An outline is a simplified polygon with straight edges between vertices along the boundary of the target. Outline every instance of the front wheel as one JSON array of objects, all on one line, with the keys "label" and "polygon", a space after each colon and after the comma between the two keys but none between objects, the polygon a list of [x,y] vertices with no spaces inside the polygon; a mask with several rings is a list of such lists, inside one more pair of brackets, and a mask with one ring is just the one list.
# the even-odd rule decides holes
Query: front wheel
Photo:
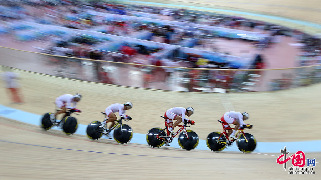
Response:
[{"label": "front wheel", "polygon": [[68,135],[73,134],[75,133],[78,127],[77,119],[74,117],[68,116],[64,118],[61,123],[63,123],[63,127],[62,128],[64,132]]},{"label": "front wheel", "polygon": [[213,151],[221,151],[225,149],[226,145],[226,139],[224,135],[222,133],[218,132],[213,132],[211,133],[207,136],[207,138],[206,143],[208,148]]},{"label": "front wheel", "polygon": [[51,113],[46,113],[42,116],[41,121],[41,127],[45,130],[49,130],[53,125],[52,121],[50,119],[50,114],[53,114]]},{"label": "front wheel", "polygon": [[252,134],[246,133],[240,135],[236,142],[239,150],[245,153],[249,153],[255,150],[256,146],[256,141],[255,137]]},{"label": "front wheel", "polygon": [[119,126],[119,127],[114,130],[113,135],[114,138],[118,143],[123,144],[128,143],[131,139],[133,135],[133,131],[131,127],[130,126],[126,124],[123,124]]},{"label": "front wheel", "polygon": [[156,147],[160,147],[164,145],[165,143],[166,142],[162,140],[158,137],[160,136],[164,136],[162,137],[166,136],[166,134],[164,130],[160,128],[153,128],[149,130],[146,136],[146,140],[148,144],[149,145],[154,148]]},{"label": "front wheel", "polygon": [[185,133],[181,133],[178,138],[178,142],[181,147],[182,148],[186,150],[191,150],[197,147],[197,146],[199,142],[199,138],[197,134],[193,131],[191,130],[187,130],[187,136]]},{"label": "front wheel", "polygon": [[89,138],[93,140],[97,140],[102,137],[103,133],[102,135],[103,129],[99,127],[101,124],[101,122],[99,121],[94,121],[92,122],[87,126],[86,133]]}]

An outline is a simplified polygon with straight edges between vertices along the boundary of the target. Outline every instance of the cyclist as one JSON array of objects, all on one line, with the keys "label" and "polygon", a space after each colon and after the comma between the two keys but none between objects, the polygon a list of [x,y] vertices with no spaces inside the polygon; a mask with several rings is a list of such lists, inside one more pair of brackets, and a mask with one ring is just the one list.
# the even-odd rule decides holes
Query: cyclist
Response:
[{"label": "cyclist", "polygon": [[244,128],[242,127],[248,125],[246,124],[245,124],[243,120],[247,120],[249,118],[249,114],[246,112],[241,113],[241,112],[230,111],[228,112],[227,112],[222,116],[221,121],[223,121],[223,123],[224,129],[229,128],[231,128],[229,124],[234,124],[235,126],[233,130],[232,129],[228,129],[228,133],[227,133],[230,139],[231,138],[236,139],[235,134],[235,132],[240,128]]},{"label": "cyclist", "polygon": [[[169,109],[166,111],[164,116],[166,120],[165,123],[165,124],[169,131],[171,136],[173,135],[174,128],[180,123],[183,121],[185,122],[183,123],[189,123],[193,125],[195,124],[195,122],[191,120],[185,118],[185,116],[191,117],[190,116],[194,113],[194,109],[191,107],[186,108],[182,107],[172,107],[174,108]],[[176,121],[173,125],[173,120],[177,120]]]},{"label": "cyclist", "polygon": [[115,113],[118,112],[120,117],[123,119],[131,120],[133,118],[129,117],[131,116],[125,115],[126,110],[130,110],[133,106],[134,105],[130,102],[127,102],[123,104],[117,103],[113,104],[107,107],[105,110],[106,119],[103,122],[101,126],[102,127],[108,126],[107,125],[107,123],[111,123],[109,127],[110,128],[105,128],[105,132],[103,132],[110,140],[111,138],[110,134],[109,134],[111,130],[110,129],[115,125],[115,121],[117,120]]},{"label": "cyclist", "polygon": [[56,98],[55,102],[56,106],[61,110],[57,110],[56,113],[52,114],[50,114],[50,118],[53,123],[56,123],[56,119],[57,115],[65,113],[63,117],[65,117],[68,110],[71,112],[81,112],[81,110],[77,109],[76,108],[77,103],[81,100],[82,97],[83,96],[78,93],[74,95],[70,94],[65,94],[60,96]]}]

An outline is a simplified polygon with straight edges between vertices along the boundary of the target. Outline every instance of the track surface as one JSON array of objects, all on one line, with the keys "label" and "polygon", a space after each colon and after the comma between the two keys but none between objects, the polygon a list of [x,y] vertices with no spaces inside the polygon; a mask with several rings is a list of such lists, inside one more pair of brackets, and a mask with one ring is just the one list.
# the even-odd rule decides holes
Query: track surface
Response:
[{"label": "track surface", "polygon": [[[67,136],[60,131],[51,130],[45,133],[37,126],[28,125],[0,118],[0,177],[7,179],[146,179],[154,178],[159,179],[173,178],[184,179],[210,179],[223,177],[236,178],[241,174],[250,179],[262,178],[267,179],[278,178],[282,179],[299,178],[298,175],[289,175],[284,171],[282,165],[276,164],[276,158],[281,154],[243,154],[239,152],[231,152],[213,153],[209,151],[196,150],[188,151],[172,148],[153,149],[145,145],[134,144],[120,145],[111,140],[103,139],[93,142],[85,136],[75,135]],[[193,118],[197,123],[192,129],[198,133],[201,139],[205,139],[209,132],[221,130],[221,126],[216,121],[226,109],[233,108],[237,110],[250,112],[251,119],[248,121],[256,126],[249,132],[254,134],[258,141],[286,141],[319,140],[321,124],[319,122],[320,113],[319,108],[321,84],[279,92],[240,94],[210,94],[162,92],[117,87],[91,83],[87,83],[45,76],[19,71],[25,103],[21,104],[10,104],[2,83],[0,96],[1,104],[37,114],[54,110],[54,99],[61,94],[68,92],[72,93],[81,92],[84,97],[78,107],[84,111],[78,118],[80,124],[87,124],[93,120],[102,118],[100,114],[108,104],[131,100],[135,107],[127,113],[135,119],[129,123],[135,132],[144,134],[152,127],[162,127],[163,123],[159,115],[163,114],[166,109],[175,106],[187,106],[192,105],[196,110]],[[306,158],[315,158],[320,161],[320,153],[306,153]],[[300,175],[300,178],[317,178],[317,175]],[[321,171],[317,163],[316,173]]]},{"label": "track surface", "polygon": [[[167,148],[153,149],[146,146],[137,144],[119,145],[113,141],[107,140],[101,140],[92,142],[85,137],[76,135],[68,136],[59,131],[44,132],[38,127],[28,125],[1,118],[0,123],[0,130],[1,134],[0,145],[0,168],[1,166],[0,176],[5,179],[116,179],[196,179],[210,179],[226,177],[235,178],[241,176],[250,179],[273,179],[277,178],[282,179],[294,179],[299,177],[293,177],[298,175],[288,175],[283,169],[281,165],[276,164],[276,159],[279,155],[271,154],[214,153],[207,151],[187,151],[179,149]],[[310,153],[305,155],[312,158],[321,159],[320,153]],[[300,175],[301,178],[317,179],[319,175]],[[316,166],[316,173],[320,172],[320,168]]]}]

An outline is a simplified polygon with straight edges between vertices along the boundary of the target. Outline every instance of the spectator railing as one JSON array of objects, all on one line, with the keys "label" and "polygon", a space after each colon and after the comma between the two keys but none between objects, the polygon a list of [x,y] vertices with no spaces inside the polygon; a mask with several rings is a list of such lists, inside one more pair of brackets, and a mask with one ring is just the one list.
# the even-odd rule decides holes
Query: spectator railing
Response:
[{"label": "spectator railing", "polygon": [[0,65],[12,67],[29,71],[41,73],[68,78],[126,86],[177,91],[223,92],[226,91],[234,92],[255,91],[269,91],[293,88],[321,82],[321,65],[307,66],[294,68],[280,69],[266,69],[262,70],[248,69],[217,69],[195,68],[173,67],[142,65],[137,64],[97,60],[49,55],[40,53],[35,53],[1,47],[0,52],[1,56]]}]

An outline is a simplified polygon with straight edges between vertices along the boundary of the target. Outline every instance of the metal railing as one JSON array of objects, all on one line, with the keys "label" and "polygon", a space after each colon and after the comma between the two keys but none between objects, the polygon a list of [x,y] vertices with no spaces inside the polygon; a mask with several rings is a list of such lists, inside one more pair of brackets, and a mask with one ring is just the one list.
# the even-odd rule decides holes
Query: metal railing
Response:
[{"label": "metal railing", "polygon": [[0,50],[0,65],[56,76],[89,81],[128,86],[176,91],[205,92],[223,92],[227,91],[232,92],[265,91],[281,90],[303,86],[321,82],[321,65],[299,67],[295,68],[254,70],[256,69],[217,69],[195,68],[174,67],[156,66],[98,60],[94,60],[79,58],[56,56],[46,54],[30,52],[1,47]]}]

